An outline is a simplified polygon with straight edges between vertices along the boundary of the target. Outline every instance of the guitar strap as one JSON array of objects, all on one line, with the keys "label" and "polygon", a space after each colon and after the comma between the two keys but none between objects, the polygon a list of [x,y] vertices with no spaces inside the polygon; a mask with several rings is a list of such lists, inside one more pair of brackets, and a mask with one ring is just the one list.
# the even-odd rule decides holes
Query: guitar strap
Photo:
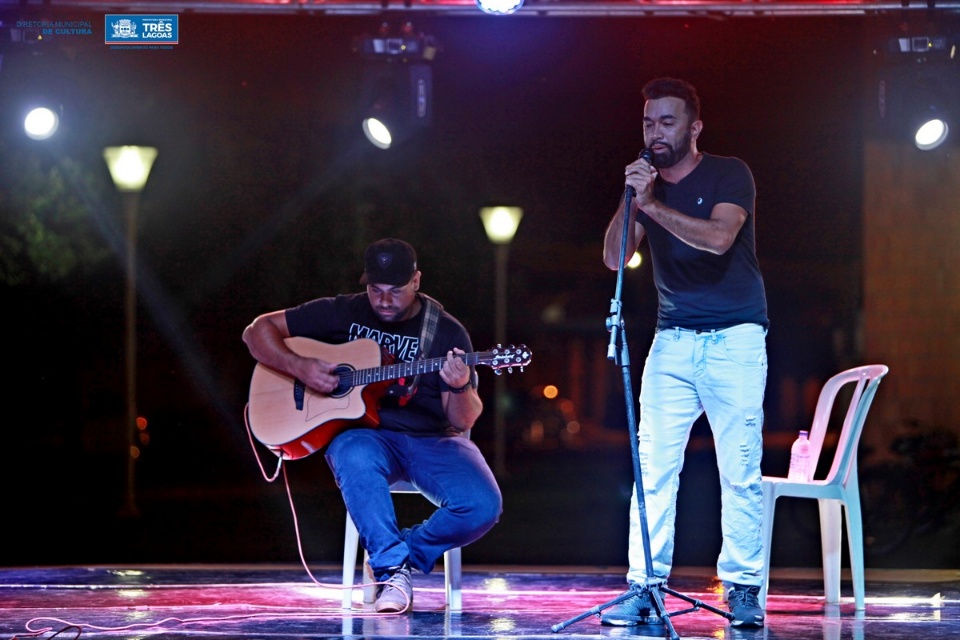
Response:
[{"label": "guitar strap", "polygon": [[[442,305],[431,297],[422,293],[418,293],[421,301],[425,308],[424,316],[422,320],[419,347],[419,359],[423,360],[427,359],[438,324]],[[419,381],[420,376],[418,373],[409,384],[396,384],[387,389],[387,395],[398,397],[402,407],[415,394]]]}]

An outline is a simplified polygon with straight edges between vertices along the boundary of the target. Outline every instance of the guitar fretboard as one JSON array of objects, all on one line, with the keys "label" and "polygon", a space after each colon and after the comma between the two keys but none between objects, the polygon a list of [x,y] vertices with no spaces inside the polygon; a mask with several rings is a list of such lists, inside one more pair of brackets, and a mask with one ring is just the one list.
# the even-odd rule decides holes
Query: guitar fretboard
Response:
[{"label": "guitar fretboard", "polygon": [[[344,371],[339,374],[340,384],[344,387],[352,387],[390,380],[398,379],[437,371],[441,369],[446,361],[446,357],[439,357],[405,363],[399,363],[377,367],[355,370]],[[471,353],[456,356],[469,365],[480,364],[484,353]],[[490,354],[486,354],[487,358],[490,359]]]}]

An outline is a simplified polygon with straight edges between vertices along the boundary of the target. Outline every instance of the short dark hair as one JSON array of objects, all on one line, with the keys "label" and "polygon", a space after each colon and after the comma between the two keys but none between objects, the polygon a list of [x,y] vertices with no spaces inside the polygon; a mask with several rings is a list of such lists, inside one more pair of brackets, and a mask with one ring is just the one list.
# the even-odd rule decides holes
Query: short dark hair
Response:
[{"label": "short dark hair", "polygon": [[642,90],[645,100],[655,100],[668,97],[674,97],[683,100],[686,112],[692,122],[700,119],[700,100],[694,86],[686,81],[674,78],[665,77],[652,80],[646,83]]}]

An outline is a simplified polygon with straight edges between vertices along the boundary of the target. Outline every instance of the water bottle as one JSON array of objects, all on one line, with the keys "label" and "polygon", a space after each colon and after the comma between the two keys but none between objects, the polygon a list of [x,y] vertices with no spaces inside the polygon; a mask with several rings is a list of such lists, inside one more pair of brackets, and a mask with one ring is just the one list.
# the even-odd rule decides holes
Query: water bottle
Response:
[{"label": "water bottle", "polygon": [[791,456],[788,475],[788,480],[795,482],[809,482],[811,473],[810,466],[810,449],[809,434],[807,430],[802,430],[791,448]]}]

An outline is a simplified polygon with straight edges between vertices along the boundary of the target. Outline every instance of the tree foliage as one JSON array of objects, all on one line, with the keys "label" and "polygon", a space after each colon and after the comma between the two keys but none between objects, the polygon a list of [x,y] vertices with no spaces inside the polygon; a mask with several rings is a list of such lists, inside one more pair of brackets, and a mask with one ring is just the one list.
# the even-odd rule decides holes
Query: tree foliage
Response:
[{"label": "tree foliage", "polygon": [[84,190],[90,188],[93,179],[79,163],[68,158],[60,158],[54,163],[45,163],[38,154],[21,151],[6,153],[0,148],[0,283],[10,286],[20,286],[61,282],[69,276],[93,267],[108,255],[108,249],[97,233],[90,214],[81,197]]}]

